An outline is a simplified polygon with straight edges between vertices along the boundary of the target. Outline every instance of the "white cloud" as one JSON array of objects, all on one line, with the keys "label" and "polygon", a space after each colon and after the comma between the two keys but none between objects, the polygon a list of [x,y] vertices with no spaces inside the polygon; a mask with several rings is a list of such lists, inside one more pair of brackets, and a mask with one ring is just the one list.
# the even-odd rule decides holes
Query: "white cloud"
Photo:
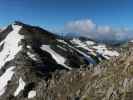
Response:
[{"label": "white cloud", "polygon": [[111,32],[111,27],[109,26],[98,26],[97,28],[97,32],[100,33],[107,33]]},{"label": "white cloud", "polygon": [[70,32],[84,33],[88,33],[94,30],[96,26],[96,25],[92,20],[88,19],[84,20],[79,20],[68,22],[65,26],[66,29]]},{"label": "white cloud", "polygon": [[101,40],[110,41],[114,40],[112,41],[117,40],[126,40],[130,38],[130,39],[132,38],[133,40],[133,35],[131,35],[133,31],[129,30],[126,28],[113,28],[108,25],[103,26],[95,24],[92,20],[88,19],[83,20],[85,19],[81,20],[71,21],[66,24],[65,24],[64,28],[65,32],[72,33],[78,33],[82,36],[88,37],[94,39]]}]

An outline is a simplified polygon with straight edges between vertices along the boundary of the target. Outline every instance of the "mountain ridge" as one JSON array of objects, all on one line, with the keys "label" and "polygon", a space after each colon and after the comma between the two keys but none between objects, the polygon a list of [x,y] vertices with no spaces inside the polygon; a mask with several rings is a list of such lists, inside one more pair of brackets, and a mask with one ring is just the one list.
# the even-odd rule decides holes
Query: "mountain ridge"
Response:
[{"label": "mountain ridge", "polygon": [[[76,78],[79,74],[81,69],[84,70],[88,69],[87,70],[88,75],[92,72],[88,71],[92,69],[99,63],[104,61],[108,61],[114,57],[118,57],[120,54],[116,50],[109,46],[104,45],[106,44],[97,43],[94,41],[78,38],[68,39],[66,40],[61,38],[61,37],[41,28],[25,24],[22,23],[17,21],[10,25],[4,30],[0,33],[1,34],[0,39],[0,54],[1,58],[0,67],[0,99],[5,100],[26,100],[30,99],[37,100],[44,100],[50,98],[55,98],[51,96],[49,96],[53,94],[50,92],[52,88],[48,87],[55,84],[52,85],[51,81],[53,81],[53,83],[56,78],[55,82],[59,81],[61,81],[60,77],[69,77],[68,73],[72,74],[77,72]],[[88,80],[86,78],[82,80],[81,80],[84,86],[86,84],[82,81]],[[73,92],[74,94],[77,90],[77,89]],[[55,92],[56,96],[58,95]],[[80,74],[82,75],[84,72]],[[72,76],[69,78],[73,77],[75,76]],[[61,91],[65,91],[63,90],[61,89]],[[46,94],[48,93],[49,95]]]}]

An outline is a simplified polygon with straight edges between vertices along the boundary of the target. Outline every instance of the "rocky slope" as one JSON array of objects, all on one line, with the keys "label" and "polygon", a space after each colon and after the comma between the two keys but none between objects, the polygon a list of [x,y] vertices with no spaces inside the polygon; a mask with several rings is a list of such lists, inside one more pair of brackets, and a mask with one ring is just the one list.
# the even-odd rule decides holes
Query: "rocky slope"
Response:
[{"label": "rocky slope", "polygon": [[44,93],[34,100],[132,100],[133,96],[133,77],[132,79],[133,73],[133,69],[132,71],[133,65],[133,45],[132,43],[132,47],[130,43],[130,48],[128,45],[127,47],[129,48],[121,48],[121,55],[118,57],[112,58],[112,59],[108,61],[104,61],[95,66],[91,65],[88,65],[88,68],[83,68],[65,72],[65,71],[54,72],[51,77],[47,82],[46,92],[44,89]]},{"label": "rocky slope", "polygon": [[133,77],[132,79],[133,73],[133,51],[132,53],[133,48],[131,48],[127,51],[122,53],[120,57],[116,58],[113,59],[108,62],[105,62],[97,66],[101,68],[100,73],[97,74],[92,77],[91,82],[88,82],[87,87],[84,92],[82,96],[82,98],[84,98],[88,100],[132,100],[133,96]]},{"label": "rocky slope", "polygon": [[97,64],[101,62],[110,60],[114,57],[119,56],[119,53],[111,47],[104,44],[99,44],[95,42],[88,39],[79,38],[67,39],[63,39],[59,36],[58,36],[38,27],[27,25],[20,22],[15,22],[6,28],[0,32],[0,100],[26,100],[30,99],[35,100],[67,100],[75,99],[77,100],[89,96],[85,94],[88,92],[86,86],[90,83],[91,77],[97,75],[101,72],[101,68]]}]

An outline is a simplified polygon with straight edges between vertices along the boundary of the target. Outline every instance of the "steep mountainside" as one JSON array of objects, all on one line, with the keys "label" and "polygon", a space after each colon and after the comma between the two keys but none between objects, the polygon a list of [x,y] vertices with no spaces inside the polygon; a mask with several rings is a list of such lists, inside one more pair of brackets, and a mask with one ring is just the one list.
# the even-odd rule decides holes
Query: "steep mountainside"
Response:
[{"label": "steep mountainside", "polygon": [[[38,100],[54,100],[59,96],[61,100],[69,98],[70,94],[69,93],[73,92],[72,96],[74,97],[75,93],[81,87],[81,83],[83,87],[87,84],[86,82],[90,76],[91,71],[95,65],[105,60],[109,60],[113,57],[119,56],[118,52],[112,48],[103,44],[99,44],[93,41],[79,38],[67,39],[63,39],[59,36],[58,36],[40,28],[24,24],[20,22],[15,22],[6,28],[0,32],[0,100],[25,100],[29,99]],[[77,81],[74,81],[75,83],[70,84],[70,88],[67,89],[63,82],[70,82],[75,77],[78,77]],[[80,70],[83,68],[87,72],[88,76],[84,78],[84,72],[81,71],[81,75],[83,75],[83,80],[80,74]],[[56,93],[57,88],[60,91]],[[78,87],[73,88],[74,85]],[[64,97],[61,96],[64,94]],[[63,88],[64,86],[64,90],[62,90]],[[79,88],[78,85],[76,85],[79,84]],[[74,76],[73,75],[74,72]]]}]

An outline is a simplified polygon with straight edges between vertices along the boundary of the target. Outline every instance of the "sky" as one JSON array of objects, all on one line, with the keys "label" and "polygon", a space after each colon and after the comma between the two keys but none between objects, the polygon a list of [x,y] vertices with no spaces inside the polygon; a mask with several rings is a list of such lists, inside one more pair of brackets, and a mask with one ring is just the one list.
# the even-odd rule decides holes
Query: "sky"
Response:
[{"label": "sky", "polygon": [[133,17],[133,8],[132,3],[133,5],[133,0],[0,0],[0,27],[6,26],[7,25],[15,20],[22,21],[22,22],[47,28],[48,29],[52,31],[59,32],[63,31],[70,32],[88,33],[92,33],[95,29],[95,33],[99,33],[99,30],[104,33],[111,33],[107,31],[112,30],[112,29],[116,31],[116,28],[123,28],[123,30],[128,29],[132,29],[133,27],[133,21],[132,23]]}]

